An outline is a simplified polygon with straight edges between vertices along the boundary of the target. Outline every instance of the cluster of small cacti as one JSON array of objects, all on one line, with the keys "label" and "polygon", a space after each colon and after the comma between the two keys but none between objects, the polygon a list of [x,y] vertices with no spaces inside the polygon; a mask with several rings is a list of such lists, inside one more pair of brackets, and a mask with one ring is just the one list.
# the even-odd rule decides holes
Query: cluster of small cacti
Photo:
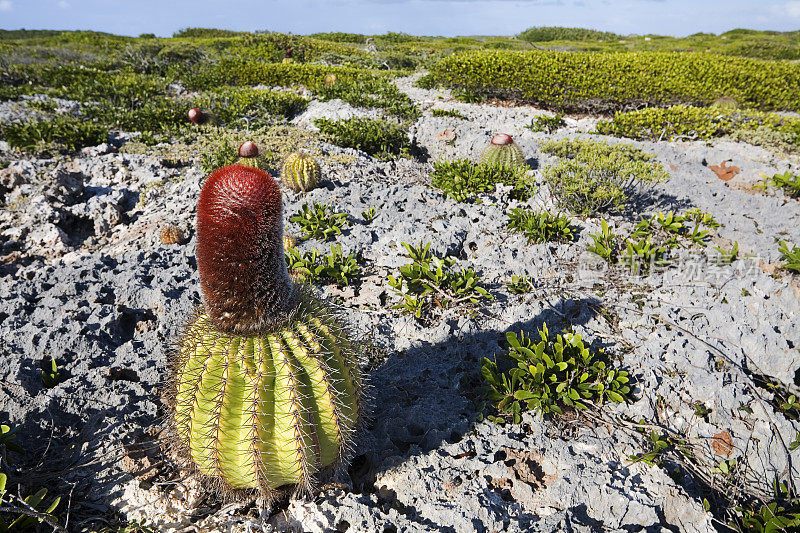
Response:
[{"label": "cluster of small cacti", "polygon": [[[346,456],[359,418],[361,381],[354,343],[339,318],[306,287],[290,279],[284,257],[282,198],[278,185],[266,171],[242,165],[229,165],[210,173],[202,188],[197,208],[197,263],[205,305],[187,325],[172,365],[170,407],[180,447],[198,471],[228,489],[255,489],[268,500],[282,488],[310,489],[320,471],[338,465]],[[252,154],[249,146],[242,145],[241,155]]]},{"label": "cluster of small cacti", "polygon": [[526,165],[525,157],[520,147],[516,144],[511,136],[505,133],[501,133],[494,136],[491,140],[489,144],[484,150],[481,157],[481,163],[485,164],[515,167],[521,167]]},{"label": "cluster of small cacti", "polygon": [[307,192],[317,186],[321,178],[321,171],[319,163],[312,157],[306,153],[296,152],[288,156],[285,160],[282,168],[281,177],[284,184],[292,190],[296,192]]}]

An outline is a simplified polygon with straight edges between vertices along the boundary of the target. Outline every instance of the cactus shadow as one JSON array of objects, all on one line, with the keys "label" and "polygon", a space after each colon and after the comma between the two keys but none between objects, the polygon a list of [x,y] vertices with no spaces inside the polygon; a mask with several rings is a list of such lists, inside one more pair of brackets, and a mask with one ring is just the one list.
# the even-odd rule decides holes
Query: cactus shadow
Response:
[{"label": "cactus shadow", "polygon": [[488,329],[467,333],[454,331],[446,341],[432,343],[422,342],[404,351],[392,354],[385,363],[371,372],[371,399],[372,411],[361,448],[365,451],[354,459],[359,468],[350,472],[355,491],[374,490],[375,480],[380,474],[396,465],[412,461],[415,456],[424,455],[444,445],[457,443],[476,427],[481,360],[501,351],[501,344],[507,331],[535,332],[546,322],[551,332],[561,331],[569,326],[587,324],[597,313],[599,300],[590,298],[564,299],[527,320],[514,322],[503,329]]}]

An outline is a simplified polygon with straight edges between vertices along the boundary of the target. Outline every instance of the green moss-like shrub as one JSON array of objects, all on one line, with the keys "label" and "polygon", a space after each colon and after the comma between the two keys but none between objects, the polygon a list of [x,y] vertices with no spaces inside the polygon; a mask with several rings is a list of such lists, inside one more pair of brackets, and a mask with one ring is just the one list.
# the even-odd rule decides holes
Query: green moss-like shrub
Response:
[{"label": "green moss-like shrub", "polygon": [[557,27],[532,27],[520,33],[517,37],[522,40],[530,42],[571,41],[588,41],[617,40],[621,37],[613,33],[581,28]]},{"label": "green moss-like shrub", "polygon": [[648,52],[638,53],[614,53],[598,52],[576,53],[543,51],[509,52],[480,51],[455,54],[442,59],[430,71],[439,84],[492,97],[509,98],[534,103],[550,109],[563,110],[606,112],[651,106],[665,106],[678,104],[707,105],[722,97],[732,97],[746,107],[764,110],[800,110],[800,93],[795,88],[800,85],[800,65],[776,61],[765,61],[709,54]]},{"label": "green moss-like shrub", "polygon": [[591,215],[607,209],[621,209],[626,203],[631,195],[641,186],[646,186],[667,180],[669,176],[660,164],[654,161],[654,154],[646,153],[630,145],[621,144],[613,146],[598,141],[566,139],[542,144],[541,151],[561,158],[560,162],[545,169],[544,175],[551,192],[562,207],[580,215]]},{"label": "green moss-like shrub", "polygon": [[434,169],[431,176],[433,185],[455,200],[462,202],[472,198],[479,193],[494,192],[496,183],[502,183],[515,186],[515,192],[520,199],[530,196],[531,185],[527,178],[525,171],[520,167],[497,165],[481,165],[465,159],[458,159],[451,161],[440,161],[434,162]]},{"label": "green moss-like shrub", "polygon": [[399,155],[410,148],[407,132],[400,125],[383,120],[353,117],[353,118],[336,121],[322,118],[315,119],[314,124],[319,128],[321,133],[331,138],[332,142],[338,146],[354,148],[372,155],[386,158]]},{"label": "green moss-like shrub", "polygon": [[277,92],[247,88],[233,87],[226,87],[205,94],[191,105],[184,105],[185,108],[196,107],[203,109],[211,109],[221,122],[230,123],[247,119],[250,125],[257,125],[265,119],[271,116],[276,116],[290,119],[306,109],[309,100],[288,92]]},{"label": "green moss-like shrub", "polygon": [[800,119],[787,117],[778,114],[722,108],[717,106],[706,108],[679,105],[666,108],[650,108],[629,112],[617,112],[612,120],[598,122],[596,129],[597,133],[626,137],[643,140],[657,140],[696,139],[707,140],[717,137],[736,135],[752,142],[754,138],[750,133],[761,128],[773,132],[786,138],[794,145],[800,146]]}]

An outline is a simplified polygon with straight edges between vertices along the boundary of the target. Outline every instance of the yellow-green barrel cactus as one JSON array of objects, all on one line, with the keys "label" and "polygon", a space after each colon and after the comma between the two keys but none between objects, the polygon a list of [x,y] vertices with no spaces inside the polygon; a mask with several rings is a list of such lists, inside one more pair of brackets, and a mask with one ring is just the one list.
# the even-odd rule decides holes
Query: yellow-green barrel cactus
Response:
[{"label": "yellow-green barrel cactus", "polygon": [[321,178],[321,171],[319,163],[312,157],[308,154],[297,152],[289,155],[285,160],[282,168],[281,177],[284,184],[295,192],[307,192],[317,186]]},{"label": "yellow-green barrel cactus", "polygon": [[516,144],[511,136],[505,133],[501,133],[494,136],[483,152],[481,158],[481,163],[489,165],[515,166],[520,167],[526,165],[525,157],[520,147]]},{"label": "yellow-green barrel cactus", "polygon": [[197,211],[197,263],[205,305],[188,324],[173,360],[169,404],[179,443],[197,469],[226,489],[256,489],[268,500],[282,490],[306,490],[312,487],[319,472],[340,465],[347,456],[359,416],[361,384],[355,346],[341,320],[307,287],[290,279],[284,259],[282,207],[280,188],[268,173],[252,167],[232,165],[218,169],[208,176],[201,191]]}]

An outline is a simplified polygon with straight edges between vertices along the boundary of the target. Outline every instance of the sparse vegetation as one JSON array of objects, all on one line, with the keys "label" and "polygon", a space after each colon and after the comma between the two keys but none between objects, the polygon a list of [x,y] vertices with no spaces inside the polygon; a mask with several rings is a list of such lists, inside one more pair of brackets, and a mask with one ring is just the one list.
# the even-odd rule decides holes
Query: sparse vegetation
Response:
[{"label": "sparse vegetation", "polygon": [[559,113],[553,116],[539,116],[532,119],[531,123],[528,127],[531,131],[538,132],[543,132],[549,134],[555,133],[557,130],[566,125],[566,123],[563,119],[564,115]]},{"label": "sparse vegetation", "polygon": [[449,117],[461,119],[465,119],[465,117],[458,111],[454,109],[433,109],[431,112],[433,117]]},{"label": "sparse vegetation", "polygon": [[796,246],[789,248],[789,245],[784,241],[780,242],[779,250],[785,263],[784,268],[791,272],[800,274],[800,247]]},{"label": "sparse vegetation", "polygon": [[772,187],[781,188],[787,196],[800,199],[800,176],[793,174],[790,172],[786,172],[782,174],[776,174],[771,177],[763,176],[763,188]]},{"label": "sparse vegetation", "polygon": [[513,294],[522,294],[532,292],[535,288],[534,281],[531,277],[525,276],[519,276],[513,275],[511,281],[506,283],[507,290]]}]

